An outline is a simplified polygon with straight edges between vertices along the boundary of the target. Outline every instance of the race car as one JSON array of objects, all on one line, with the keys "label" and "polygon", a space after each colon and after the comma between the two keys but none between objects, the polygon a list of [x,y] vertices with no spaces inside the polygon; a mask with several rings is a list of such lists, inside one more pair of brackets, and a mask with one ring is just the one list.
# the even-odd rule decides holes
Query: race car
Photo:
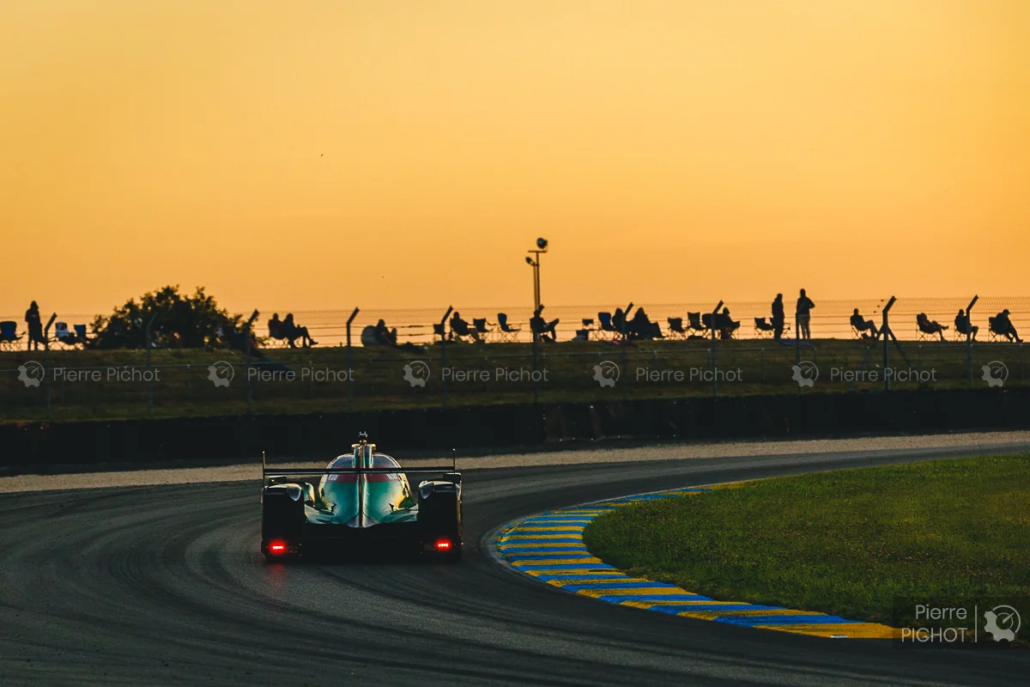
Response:
[{"label": "race car", "polygon": [[[390,456],[376,452],[376,447],[363,435],[350,454],[339,456],[322,470],[268,468],[262,459],[263,482],[261,551],[267,559],[278,561],[315,552],[332,554],[416,552],[450,562],[460,561],[462,549],[461,475],[453,468],[403,468]],[[407,474],[435,475],[435,479],[422,480],[413,493]],[[304,476],[313,477],[321,475],[317,485],[294,478]]]}]

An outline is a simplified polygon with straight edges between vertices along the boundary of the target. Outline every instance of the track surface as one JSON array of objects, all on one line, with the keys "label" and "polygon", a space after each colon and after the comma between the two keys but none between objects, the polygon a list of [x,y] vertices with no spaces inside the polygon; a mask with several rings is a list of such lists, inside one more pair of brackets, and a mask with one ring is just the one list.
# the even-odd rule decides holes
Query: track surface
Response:
[{"label": "track surface", "polygon": [[467,471],[465,484],[466,560],[459,566],[403,564],[265,565],[258,553],[258,484],[252,482],[17,494],[0,496],[0,684],[319,684],[632,685],[655,684],[802,684],[807,685],[1020,684],[1030,672],[1030,651],[902,651],[884,642],[816,639],[646,613],[567,594],[513,573],[491,559],[493,530],[514,518],[565,505],[649,490],[810,471],[981,453],[982,447],[949,450],[823,454],[499,470]]}]

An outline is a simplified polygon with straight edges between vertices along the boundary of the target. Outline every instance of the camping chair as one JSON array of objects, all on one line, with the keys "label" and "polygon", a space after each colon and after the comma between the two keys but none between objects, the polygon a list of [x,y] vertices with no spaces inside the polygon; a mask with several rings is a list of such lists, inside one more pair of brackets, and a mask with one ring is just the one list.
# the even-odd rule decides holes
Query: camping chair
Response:
[{"label": "camping chair", "polygon": [[687,333],[683,326],[683,318],[668,317],[667,319],[669,327],[669,338],[676,339],[687,339]]},{"label": "camping chair", "polygon": [[68,327],[67,323],[63,322],[57,322],[55,326],[55,340],[67,346],[74,346],[78,343],[72,331]]},{"label": "camping chair", "polygon": [[473,318],[473,325],[475,330],[480,336],[480,340],[484,342],[493,335],[493,327],[495,326],[488,322],[486,318],[477,319]]},{"label": "camping chair", "polygon": [[265,345],[271,348],[289,348],[289,340],[285,333],[285,329],[280,321],[277,327],[273,327],[270,319],[268,329],[268,337]]},{"label": "camping chair", "polygon": [[448,335],[445,328],[445,325],[438,323],[433,323],[433,332],[435,337],[439,337],[441,341],[448,340],[453,340],[453,334],[449,336]]},{"label": "camping chair", "polygon": [[956,318],[952,332],[953,338],[956,341],[965,341],[968,336],[972,334],[972,321],[967,317],[964,319]]},{"label": "camping chair", "polygon": [[[704,337],[709,329],[703,324],[701,313],[699,312],[688,312],[688,324],[687,331],[689,336],[691,332],[700,332],[700,336]],[[710,319],[710,315],[706,316]]]},{"label": "camping chair", "polygon": [[755,328],[755,334],[756,338],[772,337],[775,327],[764,318],[765,317],[760,318],[754,318]]},{"label": "camping chair", "polygon": [[988,337],[988,341],[1000,341],[1004,342],[1009,340],[1007,335],[1008,333],[1004,324],[995,317],[989,317],[988,320],[989,324]]},{"label": "camping chair", "polygon": [[600,328],[600,338],[603,340],[616,340],[621,336],[621,332],[615,327],[612,321],[612,314],[609,312],[599,312],[598,317]]},{"label": "camping chair", "polygon": [[[917,341],[931,341],[943,338],[943,333],[940,334],[931,327],[931,322],[927,316],[923,315],[922,317],[917,316],[917,328],[918,332]],[[943,326],[942,329],[947,330],[948,326]]]},{"label": "camping chair", "polygon": [[512,327],[508,321],[508,317],[506,313],[497,313],[498,322],[498,326],[495,331],[499,341],[504,342],[511,342],[513,343],[518,341],[518,333],[522,330],[517,327]]},{"label": "camping chair", "polygon": [[17,325],[16,321],[2,321],[0,324],[0,349],[9,350],[13,350],[16,344],[21,338],[17,333]]},{"label": "camping chair", "polygon": [[594,327],[594,318],[582,318],[582,328],[576,330],[576,334],[573,340],[585,342],[590,340],[590,333],[597,330]]},{"label": "camping chair", "polygon": [[87,330],[87,326],[84,324],[73,325],[74,332],[79,344],[80,344],[85,348],[89,342],[88,343]]}]

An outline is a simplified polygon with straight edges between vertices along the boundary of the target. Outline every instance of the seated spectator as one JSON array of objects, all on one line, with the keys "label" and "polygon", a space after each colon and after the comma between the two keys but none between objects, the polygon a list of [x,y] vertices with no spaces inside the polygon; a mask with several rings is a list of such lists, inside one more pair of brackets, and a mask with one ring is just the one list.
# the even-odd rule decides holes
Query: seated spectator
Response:
[{"label": "seated spectator", "polygon": [[620,332],[626,332],[626,313],[621,308],[617,308],[612,317],[612,324],[615,329]]},{"label": "seated spectator", "polygon": [[994,328],[995,333],[1005,336],[1010,342],[1014,341],[1018,343],[1023,343],[1010,319],[1010,313],[1008,309],[1005,309],[994,318]]},{"label": "seated spectator", "polygon": [[390,330],[383,319],[380,319],[375,326],[375,336],[378,343],[382,345],[396,346],[397,338],[397,332],[396,328]]},{"label": "seated spectator", "polygon": [[310,336],[306,327],[296,325],[293,314],[289,312],[283,321],[282,331],[288,341],[291,348],[296,348],[295,340],[300,339],[304,348],[318,344]]},{"label": "seated spectator", "polygon": [[725,307],[722,312],[716,315],[715,322],[715,328],[719,330],[720,339],[732,339],[734,331],[740,327],[740,322],[732,320],[729,309]]},{"label": "seated spectator", "polygon": [[549,323],[544,320],[542,313],[544,306],[542,305],[534,314],[530,321],[531,331],[539,337],[541,341],[556,342],[556,328],[559,322],[558,318]]},{"label": "seated spectator", "polygon": [[970,319],[963,309],[960,309],[954,321],[955,329],[956,331],[965,336],[969,336],[974,340],[975,340],[979,327],[971,324]]},{"label": "seated spectator", "polygon": [[647,339],[664,338],[657,323],[651,322],[643,308],[638,308],[636,312],[626,327],[627,332],[631,337],[641,339]]},{"label": "seated spectator", "polygon": [[450,324],[452,335],[460,339],[464,337],[469,337],[475,342],[480,342],[480,338],[475,329],[469,327],[468,322],[462,319],[459,312],[455,311],[451,319]]},{"label": "seated spectator", "polygon": [[862,338],[875,338],[878,334],[878,330],[873,321],[864,319],[860,314],[858,308],[855,308],[850,318],[850,322],[852,326],[857,332],[861,334]]},{"label": "seated spectator", "polygon": [[270,319],[267,324],[270,338],[275,339],[285,339],[284,323],[279,318],[278,312]]},{"label": "seated spectator", "polygon": [[25,315],[25,321],[28,327],[28,350],[38,350],[37,344],[42,344],[44,348],[48,348],[48,340],[44,335],[38,305],[35,301],[32,301]]},{"label": "seated spectator", "polygon": [[940,325],[937,321],[930,321],[925,313],[919,313],[917,316],[917,324],[920,331],[924,333],[932,335],[935,334],[939,335],[941,341],[944,341],[944,336],[943,331],[948,327]]},{"label": "seated spectator", "polygon": [[68,326],[66,322],[57,322],[55,326],[55,338],[61,343],[67,346],[74,346],[81,343],[85,345],[85,341],[80,339]]}]

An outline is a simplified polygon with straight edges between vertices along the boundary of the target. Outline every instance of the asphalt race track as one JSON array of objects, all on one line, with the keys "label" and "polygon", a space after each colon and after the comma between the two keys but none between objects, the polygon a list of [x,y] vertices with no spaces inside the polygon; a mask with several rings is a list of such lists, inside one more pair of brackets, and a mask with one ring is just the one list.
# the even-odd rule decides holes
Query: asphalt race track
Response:
[{"label": "asphalt race track", "polygon": [[0,684],[272,684],[283,685],[358,684],[591,685],[780,684],[813,685],[1022,684],[1030,673],[1030,651],[919,651],[894,649],[889,642],[820,639],[665,616],[599,602],[562,592],[509,571],[491,557],[493,531],[512,519],[560,506],[643,491],[800,472],[985,452],[974,447],[950,450],[849,453],[465,471],[466,557],[459,566],[395,563],[266,565],[258,552],[259,483],[255,482],[11,494],[0,496]]}]

